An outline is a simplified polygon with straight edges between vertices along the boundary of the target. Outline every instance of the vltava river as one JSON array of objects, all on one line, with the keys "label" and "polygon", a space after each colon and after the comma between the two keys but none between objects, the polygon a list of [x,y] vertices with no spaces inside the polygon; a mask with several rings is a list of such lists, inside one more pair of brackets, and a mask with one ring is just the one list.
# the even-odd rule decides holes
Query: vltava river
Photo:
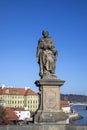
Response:
[{"label": "vltava river", "polygon": [[70,109],[76,110],[79,114],[80,115],[84,118],[81,119],[73,122],[74,124],[78,124],[85,125],[86,124],[87,126],[87,113],[86,106],[72,106],[72,108]]}]

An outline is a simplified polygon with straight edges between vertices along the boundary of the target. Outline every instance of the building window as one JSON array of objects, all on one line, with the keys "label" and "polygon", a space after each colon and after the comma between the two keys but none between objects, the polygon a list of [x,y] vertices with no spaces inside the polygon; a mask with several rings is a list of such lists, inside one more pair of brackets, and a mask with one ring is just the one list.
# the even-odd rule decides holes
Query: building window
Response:
[{"label": "building window", "polygon": [[9,89],[6,89],[5,92],[7,94],[9,94]]},{"label": "building window", "polygon": [[12,96],[12,99],[14,99],[14,96]]},{"label": "building window", "polygon": [[35,103],[35,101],[32,102]]},{"label": "building window", "polygon": [[20,104],[22,104],[22,101],[20,101]]},{"label": "building window", "polygon": [[18,91],[17,90],[13,90],[13,94],[18,94]]}]

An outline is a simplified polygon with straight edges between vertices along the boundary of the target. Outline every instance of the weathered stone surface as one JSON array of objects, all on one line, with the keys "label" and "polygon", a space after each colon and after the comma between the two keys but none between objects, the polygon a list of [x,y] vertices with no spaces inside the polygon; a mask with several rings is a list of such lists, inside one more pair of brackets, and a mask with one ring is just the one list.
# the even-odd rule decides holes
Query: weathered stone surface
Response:
[{"label": "weathered stone surface", "polygon": [[55,72],[56,61],[58,54],[57,50],[55,50],[55,48],[54,43],[52,38],[48,36],[49,34],[50,33],[46,30],[43,30],[42,33],[43,37],[38,40],[38,43],[36,55],[37,59],[40,69],[40,70],[39,74],[41,78],[47,77],[51,77],[51,78],[55,76],[53,76]]},{"label": "weathered stone surface", "polygon": [[49,123],[62,124],[66,124],[66,118],[67,118],[65,113],[61,111],[62,112],[40,112],[42,113],[38,112],[37,113],[35,117],[35,123],[34,121],[35,124],[39,123],[43,124],[41,123]]},{"label": "weathered stone surface", "polygon": [[62,86],[63,85],[65,81],[57,79],[41,79],[35,82],[36,84],[40,89],[41,94],[40,97],[40,106],[35,116],[34,121],[36,123],[60,123],[60,122],[65,124],[65,122],[67,118],[66,114],[60,110],[60,86]]},{"label": "weathered stone surface", "polygon": [[36,53],[37,61],[39,65],[40,69],[39,76],[40,74],[41,79],[36,81],[35,84],[39,87],[40,93],[40,101],[39,108],[36,114],[35,115],[34,119],[34,123],[60,123],[64,124],[66,121],[67,117],[65,113],[60,110],[60,88],[64,83],[65,81],[58,79],[58,78],[55,74],[56,62],[58,54],[58,52],[55,48],[54,43],[51,37],[47,36],[49,35],[49,32],[47,30],[43,30],[42,33],[43,37],[38,40],[37,52]]},{"label": "weathered stone surface", "polygon": [[79,125],[81,126],[77,125],[66,125],[60,124],[62,125],[56,124],[31,124],[22,126],[14,125],[10,125],[4,126],[0,126],[0,130],[87,130],[87,125],[81,125],[83,126]]}]

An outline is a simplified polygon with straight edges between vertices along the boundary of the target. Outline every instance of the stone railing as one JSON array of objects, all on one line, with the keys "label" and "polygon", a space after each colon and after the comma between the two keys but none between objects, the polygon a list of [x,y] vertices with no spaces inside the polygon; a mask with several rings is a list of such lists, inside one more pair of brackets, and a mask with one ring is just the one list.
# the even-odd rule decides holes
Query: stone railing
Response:
[{"label": "stone railing", "polygon": [[87,130],[87,125],[80,125],[82,126],[78,125],[65,125],[59,124],[61,125],[57,124],[32,124],[28,125],[24,125],[22,126],[16,125],[12,125],[2,126],[1,124],[0,129],[1,130]]}]

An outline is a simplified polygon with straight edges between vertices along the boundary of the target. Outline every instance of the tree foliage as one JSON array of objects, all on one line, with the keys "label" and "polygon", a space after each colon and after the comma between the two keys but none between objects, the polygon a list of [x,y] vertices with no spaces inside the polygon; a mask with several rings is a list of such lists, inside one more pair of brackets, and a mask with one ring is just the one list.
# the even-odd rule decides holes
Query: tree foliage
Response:
[{"label": "tree foliage", "polygon": [[6,114],[6,109],[2,106],[0,104],[0,125],[6,125],[10,123],[8,117],[7,112]]}]

